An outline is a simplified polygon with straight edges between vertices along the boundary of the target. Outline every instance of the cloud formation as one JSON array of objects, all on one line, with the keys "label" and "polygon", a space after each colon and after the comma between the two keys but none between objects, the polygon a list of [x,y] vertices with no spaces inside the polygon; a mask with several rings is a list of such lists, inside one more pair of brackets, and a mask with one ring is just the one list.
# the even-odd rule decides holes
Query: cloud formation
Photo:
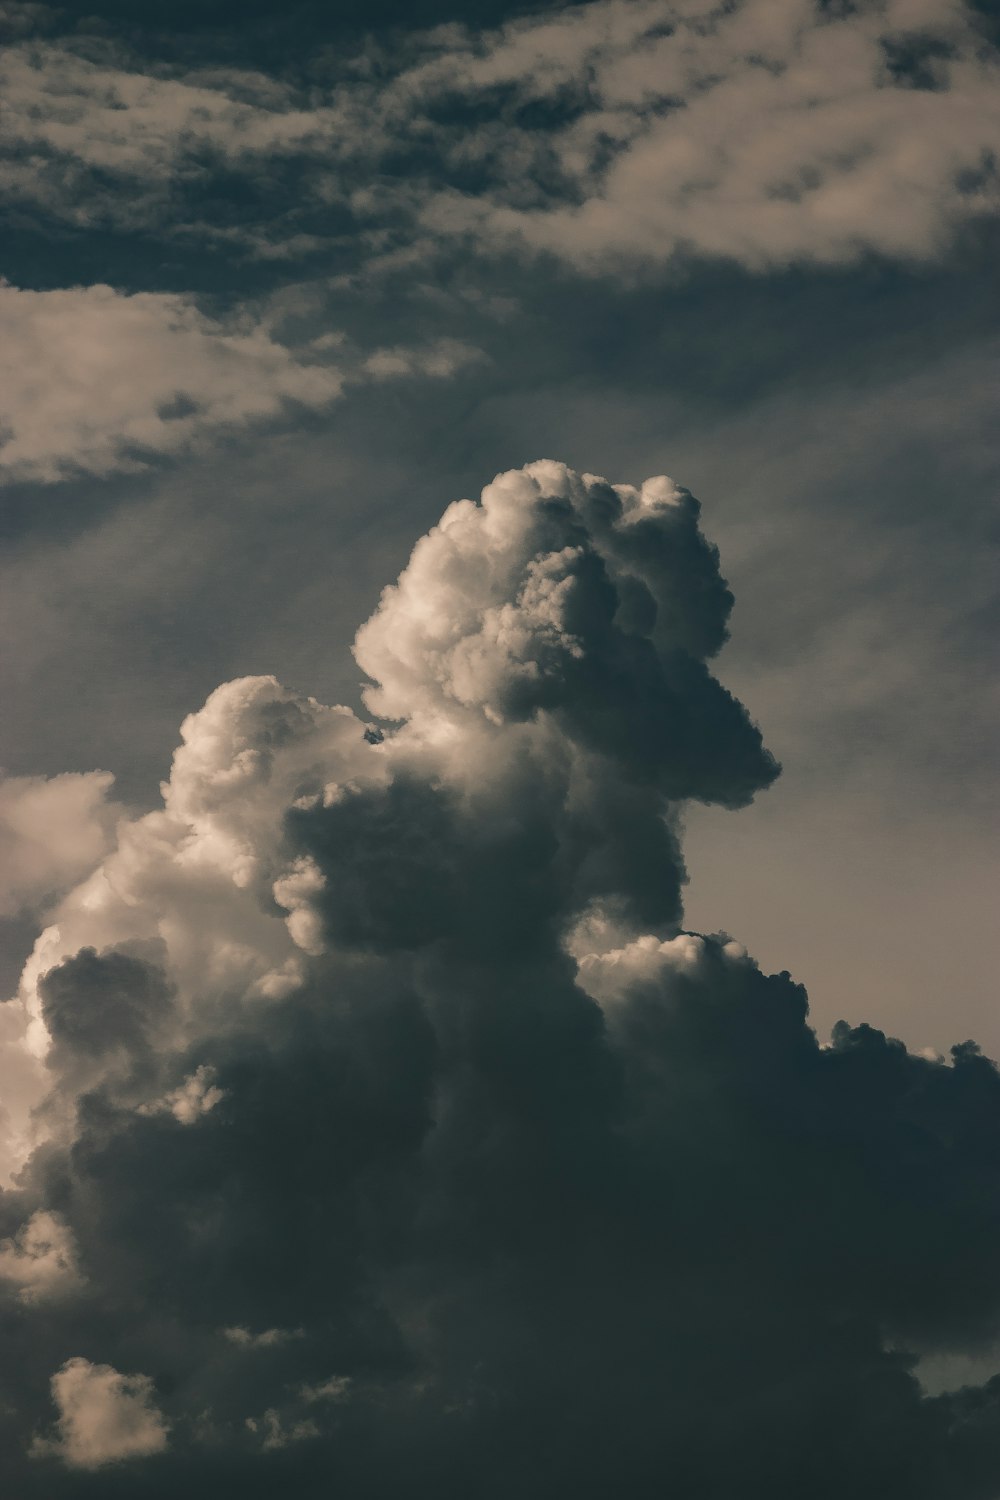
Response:
[{"label": "cloud formation", "polygon": [[35,909],[74,885],[97,864],[110,845],[115,812],[105,799],[114,779],[106,772],[66,773],[55,777],[25,776],[0,778],[0,917],[10,917],[28,909]]},{"label": "cloud formation", "polygon": [[56,1439],[39,1445],[39,1452],[53,1451],[70,1467],[92,1470],[128,1459],[147,1457],[162,1451],[167,1445],[167,1429],[153,1399],[152,1382],[145,1375],[123,1375],[108,1365],[95,1365],[82,1357],[69,1360],[52,1378],[52,1396],[59,1413]]},{"label": "cloud formation", "polygon": [[273,420],[293,407],[317,412],[341,397],[346,381],[381,380],[418,375],[444,379],[482,355],[460,340],[440,340],[428,345],[359,352],[331,332],[292,347],[280,339],[281,305],[238,308],[224,318],[208,316],[189,295],[146,292],[127,293],[103,284],[34,292],[0,281],[0,378],[4,393],[0,416],[0,481],[52,482],[79,473],[101,476],[141,470],[157,455],[177,455],[222,436]]},{"label": "cloud formation", "polygon": [[[910,262],[937,258],[965,223],[997,210],[996,156],[1000,146],[997,57],[974,10],[958,0],[872,0],[842,8],[807,0],[752,0],[717,6],[690,0],[594,0],[484,29],[455,25],[405,33],[356,53],[311,62],[295,80],[245,68],[178,70],[75,40],[15,45],[2,63],[9,120],[4,186],[21,213],[218,243],[263,258],[344,253],[344,221],[354,224],[353,256],[371,264],[402,254],[423,261],[456,235],[489,257],[499,248],[546,252],[582,270],[619,274],[693,257],[730,260],[757,271],[798,263],[847,264],[873,253]],[[236,177],[245,184],[243,209],[213,220],[204,184]]]},{"label": "cloud formation", "polygon": [[[465,227],[477,236],[517,240],[591,271],[626,270],[686,257],[733,260],[757,271],[793,263],[850,263],[870,252],[917,262],[938,256],[961,223],[998,208],[995,160],[1000,138],[997,62],[965,6],[904,0],[839,8],[804,0],[778,5],[766,0],[716,7],[700,3],[621,5],[611,2],[572,9],[554,20],[514,23],[488,47],[438,65],[438,78],[469,99],[499,88],[509,92],[514,114],[544,105],[557,112],[569,94],[571,119],[554,124],[543,141],[528,127],[514,130],[529,181],[510,191],[443,195],[424,209],[425,221],[449,230]],[[500,145],[484,130],[480,150],[489,155]]]},{"label": "cloud formation", "polygon": [[68,1228],[58,1215],[38,1209],[21,1228],[15,1238],[0,1244],[0,1278],[18,1286],[21,1301],[32,1302],[75,1288],[78,1282],[75,1247]]},{"label": "cloud formation", "polygon": [[[283,326],[281,304],[346,296],[377,284],[437,295],[451,268],[499,278],[493,312],[517,297],[512,262],[544,256],[558,270],[628,281],[713,261],[767,274],[793,266],[846,266],[877,257],[912,264],[937,261],[973,222],[997,215],[1000,63],[975,10],[954,0],[873,0],[843,8],[808,0],[748,0],[716,8],[696,0],[593,0],[486,28],[460,24],[407,30],[302,57],[279,76],[257,66],[199,66],[126,47],[85,23],[60,36],[50,11],[19,11],[21,34],[0,59],[6,118],[0,175],[10,245],[7,272],[22,285],[0,284],[0,478],[36,482],[141,469],[156,455],[176,455],[290,411],[325,411],[350,382],[449,377],[480,359],[471,302],[450,308],[451,329],[425,329],[423,340],[352,349],[329,325],[329,309]],[[88,273],[124,283],[53,287],[39,267],[37,240],[100,243],[115,247]],[[277,288],[273,302],[240,294],[236,285]]]},{"label": "cloud formation", "polygon": [[[370,1494],[463,1492],[477,1497],[649,1495],[985,1500],[1000,1480],[1000,1380],[929,1399],[913,1373],[918,1357],[974,1349],[1000,1334],[1000,1074],[967,1042],[946,1061],[912,1054],[871,1026],[839,1027],[826,1045],[809,1029],[806,994],[786,973],[766,975],[730,937],[683,930],[680,814],[687,799],[742,806],[778,771],[747,714],[710,672],[733,603],[689,492],[664,477],[620,486],[547,460],[498,476],[480,498],[450,505],[355,639],[373,724],[257,677],[224,684],[185,723],[160,810],[120,827],[116,849],[55,911],[22,980],[20,1045],[45,1077],[34,1115],[35,1148],[0,1203],[8,1359],[1,1379],[0,1440],[12,1489],[28,1498],[108,1494],[121,1459],[123,1494]],[[53,1255],[74,1272],[59,1297],[25,1297]]]},{"label": "cloud formation", "polygon": [[303,364],[262,325],[246,319],[223,324],[201,313],[189,297],[162,293],[125,294],[103,285],[36,292],[0,283],[0,319],[3,329],[0,375],[6,393],[0,429],[0,468],[11,478],[51,482],[76,471],[98,474],[141,468],[151,455],[177,453],[203,440],[208,433],[231,430],[274,416],[290,401],[309,408],[322,407],[341,394],[342,378],[324,364]]},{"label": "cloud formation", "polygon": [[336,109],[308,104],[296,109],[293,91],[274,78],[237,70],[176,78],[131,57],[87,56],[87,49],[33,40],[8,49],[0,66],[0,79],[9,108],[3,183],[6,195],[79,227],[110,223],[141,228],[170,214],[184,185],[197,185],[219,167],[250,174],[266,163],[328,151],[345,123]]}]

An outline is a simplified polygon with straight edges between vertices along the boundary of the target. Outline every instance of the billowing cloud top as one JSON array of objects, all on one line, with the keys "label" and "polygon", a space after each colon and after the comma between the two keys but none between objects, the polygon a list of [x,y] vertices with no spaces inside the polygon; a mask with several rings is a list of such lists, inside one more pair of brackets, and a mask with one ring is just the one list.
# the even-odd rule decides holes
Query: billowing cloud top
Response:
[{"label": "billowing cloud top", "polygon": [[949,1062],[913,1055],[872,1028],[839,1028],[823,1047],[808,1026],[805,993],[785,974],[766,976],[730,938],[683,931],[677,812],[685,798],[743,804],[777,772],[748,716],[706,667],[724,640],[731,599],[689,493],[661,476],[633,489],[544,461],[497,477],[480,499],[450,505],[356,639],[372,724],[256,677],[222,685],[184,725],[160,811],[120,824],[116,846],[55,909],[7,1015],[8,1151],[18,1175],[0,1199],[0,1295],[7,1340],[0,1437],[10,1492],[26,1497],[202,1494],[467,1493],[473,1496],[811,1495],[974,1500],[1000,1483],[997,1384],[930,1400],[912,1372],[918,1356],[969,1347],[1000,1332],[1000,1076],[968,1043]]}]

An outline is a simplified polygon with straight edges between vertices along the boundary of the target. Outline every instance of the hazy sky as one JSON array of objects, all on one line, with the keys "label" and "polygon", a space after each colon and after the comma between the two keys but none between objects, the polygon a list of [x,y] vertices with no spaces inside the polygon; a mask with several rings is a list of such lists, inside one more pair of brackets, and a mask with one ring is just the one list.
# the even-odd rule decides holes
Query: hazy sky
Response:
[{"label": "hazy sky", "polygon": [[1000,1491],[999,1391],[924,1399],[921,1392],[993,1374],[1000,1236],[1000,1079],[964,1041],[995,1058],[997,442],[1000,54],[988,0],[592,0],[582,5],[328,0],[96,0],[95,5],[0,4],[0,472],[3,725],[0,729],[0,1093],[5,1181],[36,1153],[0,1203],[0,1296],[14,1360],[0,1414],[16,1497],[274,1493],[537,1495],[994,1499]]}]

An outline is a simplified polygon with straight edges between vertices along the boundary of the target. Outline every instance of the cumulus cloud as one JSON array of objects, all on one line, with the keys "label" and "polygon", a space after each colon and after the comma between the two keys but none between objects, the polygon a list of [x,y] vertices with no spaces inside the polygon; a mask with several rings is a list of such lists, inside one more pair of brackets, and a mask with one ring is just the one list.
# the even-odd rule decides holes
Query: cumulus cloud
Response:
[{"label": "cumulus cloud", "polygon": [[0,916],[13,916],[26,909],[34,908],[74,885],[97,864],[109,847],[113,830],[114,810],[105,800],[114,778],[106,772],[69,773],[49,778],[34,776],[0,778]]},{"label": "cumulus cloud", "polygon": [[167,1428],[155,1404],[152,1381],[146,1375],[124,1375],[107,1365],[96,1365],[81,1357],[69,1359],[52,1378],[52,1396],[59,1412],[56,1438],[38,1445],[38,1456],[52,1452],[73,1468],[94,1469],[125,1460],[146,1457],[163,1451],[167,1444]]},{"label": "cumulus cloud", "polygon": [[[345,709],[330,709],[286,691],[271,677],[226,683],[184,724],[162,810],[121,826],[116,846],[105,861],[55,907],[22,976],[18,999],[2,1011],[0,1037],[0,1170],[8,1176],[28,1148],[38,1125],[31,1112],[46,1089],[42,1060],[73,1078],[76,1090],[121,1068],[141,1051],[148,1069],[143,1086],[129,1096],[136,1108],[167,1109],[179,1120],[217,1105],[218,1087],[200,1062],[171,1077],[158,1066],[156,1049],[166,1037],[183,1038],[202,989],[234,1003],[279,998],[298,988],[303,979],[303,930],[319,932],[319,921],[306,902],[299,925],[271,894],[273,885],[288,903],[300,859],[282,852],[281,817],[297,797],[320,793],[334,763],[349,773],[371,763],[363,726]],[[72,997],[86,989],[94,998],[77,1013]],[[169,983],[158,965],[166,954]],[[57,967],[72,958],[69,972]]]},{"label": "cumulus cloud", "polygon": [[[223,685],[186,722],[159,810],[121,826],[116,849],[58,906],[27,967],[15,1009],[45,1085],[34,1102],[37,1143],[0,1202],[10,1306],[0,1432],[12,1492],[48,1496],[46,1470],[26,1460],[32,1434],[47,1428],[49,1379],[60,1421],[35,1447],[81,1469],[145,1455],[144,1494],[240,1495],[433,1492],[541,1498],[660,1494],[982,1500],[1000,1483],[1000,1383],[929,1396],[915,1373],[936,1357],[994,1348],[1000,1333],[1000,1073],[968,1042],[944,1059],[913,1054],[871,1026],[841,1027],[822,1045],[808,1024],[807,994],[787,973],[766,975],[730,937],[684,930],[679,816],[690,798],[739,807],[777,775],[754,723],[708,668],[725,639],[731,599],[691,494],[665,477],[618,485],[547,460],[498,476],[479,498],[449,505],[355,640],[374,725],[257,677]],[[85,1296],[36,1296],[57,1257],[86,1271]]]}]

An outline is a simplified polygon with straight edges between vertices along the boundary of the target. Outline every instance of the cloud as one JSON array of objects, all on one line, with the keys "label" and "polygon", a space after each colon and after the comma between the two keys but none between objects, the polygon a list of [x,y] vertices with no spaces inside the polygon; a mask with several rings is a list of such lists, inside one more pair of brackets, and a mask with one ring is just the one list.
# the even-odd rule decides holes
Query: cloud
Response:
[{"label": "cloud", "polygon": [[166,1109],[181,1125],[191,1125],[221,1102],[225,1095],[213,1082],[215,1075],[214,1070],[209,1067],[202,1065],[154,1105],[143,1106],[144,1112],[151,1113]]},{"label": "cloud", "polygon": [[[16,1069],[26,1046],[81,1090],[142,1064],[142,1076],[117,1084],[137,1106],[186,1112],[210,1074],[197,1070],[149,1100],[141,1092],[160,1080],[154,1058],[165,1037],[196,1028],[204,986],[233,1005],[246,994],[273,1001],[294,992],[330,934],[362,946],[424,944],[429,923],[448,931],[469,920],[478,933],[489,915],[490,887],[455,865],[457,840],[502,866],[542,839],[539,879],[551,883],[536,915],[557,920],[560,901],[610,899],[667,922],[676,921],[683,873],[670,804],[683,796],[738,805],[777,774],[754,726],[702,664],[723,642],[731,599],[698,527],[698,502],[664,478],[634,490],[544,462],[497,477],[478,506],[466,500],[451,506],[357,638],[358,661],[379,684],[366,693],[372,712],[408,722],[391,740],[382,740],[345,708],[329,708],[286,691],[272,678],[248,678],[224,685],[184,725],[161,810],[121,826],[116,850],[55,908],[22,977],[18,1007],[22,1029],[8,1045]],[[524,794],[521,816],[493,815],[484,777],[493,778],[495,802]],[[480,830],[463,803],[478,798]],[[520,923],[526,914],[515,904],[506,920]],[[552,761],[553,738],[566,749]]]},{"label": "cloud", "polygon": [[[7,1110],[7,1143],[0,1164],[8,1174],[32,1141],[32,1112],[45,1088],[37,1059],[64,1075],[62,1102],[101,1080],[116,1079],[133,1106],[155,1113],[165,1110],[186,1125],[220,1103],[212,1068],[200,1062],[171,1077],[158,1066],[158,1050],[172,1037],[178,1045],[206,984],[216,1001],[274,1000],[300,987],[309,932],[318,931],[319,917],[309,918],[309,884],[295,881],[301,862],[283,847],[282,818],[295,799],[321,792],[334,764],[348,777],[372,762],[363,727],[347,709],[331,709],[286,691],[272,678],[248,678],[224,685],[184,724],[162,810],[120,827],[117,845],[104,862],[54,909],[22,976],[19,997],[4,1013],[5,1030],[0,1040],[0,1102]],[[129,1079],[141,1057],[145,1071],[141,1080]],[[304,912],[297,922],[295,912],[300,893]],[[159,966],[165,951],[168,975]]]},{"label": "cloud", "polygon": [[323,364],[304,364],[260,323],[236,318],[224,324],[200,312],[188,296],[156,293],[125,294],[101,285],[37,292],[1,284],[0,315],[4,330],[0,368],[7,397],[0,427],[0,468],[9,478],[51,482],[76,471],[98,474],[141,468],[152,455],[179,453],[219,431],[230,431],[276,416],[289,402],[320,409],[339,395],[343,384],[336,371]]},{"label": "cloud", "polygon": [[167,1428],[154,1402],[152,1381],[146,1375],[123,1375],[109,1365],[96,1365],[80,1357],[69,1360],[52,1378],[52,1395],[59,1412],[57,1438],[38,1447],[39,1456],[53,1452],[72,1468],[92,1469],[129,1459],[146,1457],[162,1452],[167,1444]]},{"label": "cloud", "polygon": [[98,46],[99,60],[64,44],[31,40],[8,49],[0,66],[0,79],[9,108],[4,183],[7,195],[81,227],[113,221],[120,226],[140,227],[168,216],[179,184],[197,184],[219,168],[248,173],[258,170],[261,160],[320,153],[328,159],[346,122],[335,108],[296,103],[294,91],[276,79],[240,70],[200,71],[189,77],[169,77],[160,68]]},{"label": "cloud", "polygon": [[157,455],[179,455],[222,437],[288,415],[293,409],[319,411],[338,399],[347,384],[417,377],[444,379],[485,358],[481,350],[457,339],[442,338],[423,345],[401,345],[367,352],[334,331],[292,344],[281,341],[279,326],[288,314],[310,309],[316,289],[292,287],[258,308],[237,307],[223,318],[210,317],[186,294],[122,292],[104,284],[33,292],[0,281],[0,370],[6,398],[0,414],[0,481],[53,482],[83,473],[100,476],[143,470]]},{"label": "cloud", "polygon": [[248,1329],[241,1327],[232,1327],[223,1330],[225,1337],[232,1343],[242,1348],[251,1349],[266,1349],[282,1343],[292,1338],[302,1337],[302,1330],[269,1329],[257,1334],[252,1334]]},{"label": "cloud", "polygon": [[[344,215],[352,225],[355,268],[431,258],[455,239],[489,257],[511,250],[547,253],[583,271],[617,275],[695,258],[730,260],[757,272],[797,264],[846,264],[872,254],[915,263],[937,258],[968,222],[998,210],[996,159],[1000,146],[997,57],[974,10],[956,0],[891,0],[832,8],[811,0],[753,0],[715,8],[694,0],[595,0],[487,29],[455,26],[399,34],[379,50],[312,66],[309,86],[235,69],[170,76],[165,66],[133,57],[93,61],[79,44],[21,43],[4,60],[9,146],[4,172],[8,198],[57,218],[212,241],[264,258],[342,252]],[[246,184],[241,212],[215,218],[202,190],[215,174],[234,175]]]},{"label": "cloud", "polygon": [[21,1302],[32,1303],[73,1289],[79,1285],[75,1246],[71,1232],[57,1214],[38,1209],[22,1227],[15,1238],[0,1243],[0,1279],[18,1286]]},{"label": "cloud", "polygon": [[[625,270],[691,256],[734,260],[756,271],[797,263],[845,263],[872,252],[904,260],[934,259],[964,221],[998,207],[995,159],[1000,139],[996,63],[964,6],[897,3],[832,10],[801,0],[776,7],[770,0],[711,10],[701,5],[583,6],[552,22],[517,22],[448,79],[454,90],[471,98],[498,85],[511,90],[514,111],[537,100],[558,101],[566,90],[583,99],[568,124],[553,124],[545,144],[561,186],[551,188],[533,172],[539,192],[445,194],[423,209],[424,223],[447,232],[464,229],[486,240],[519,241],[591,271]],[[514,139],[535,143],[538,135],[525,128]]]},{"label": "cloud", "polygon": [[0,916],[13,916],[26,909],[38,907],[75,884],[96,865],[108,849],[113,831],[114,810],[104,801],[114,778],[106,772],[68,773],[50,778],[32,776],[0,778]]},{"label": "cloud", "polygon": [[315,1423],[308,1419],[296,1422],[290,1426],[283,1426],[279,1413],[273,1408],[267,1410],[259,1420],[253,1417],[247,1418],[246,1426],[253,1434],[263,1431],[262,1448],[264,1452],[279,1450],[286,1447],[290,1444],[319,1436],[319,1429]]},{"label": "cloud", "polygon": [[363,363],[361,371],[376,380],[403,375],[422,374],[434,377],[448,377],[470,364],[477,363],[484,358],[483,352],[458,340],[444,339],[424,348],[399,346],[375,350]]},{"label": "cloud", "polygon": [[1000,1073],[970,1042],[953,1048],[948,1060],[908,1052],[872,1025],[839,1026],[822,1045],[809,1025],[806,992],[787,973],[767,974],[728,936],[684,929],[679,828],[682,803],[701,799],[739,807],[775,779],[759,731],[709,669],[725,638],[732,599],[685,488],[660,475],[640,485],[612,484],[549,460],[499,475],[476,500],[457,500],[420,543],[355,640],[375,726],[259,677],[223,684],[184,725],[160,810],[121,825],[116,849],[55,911],[29,963],[18,1003],[46,1096],[34,1101],[41,1139],[0,1202],[7,1247],[18,1266],[55,1221],[86,1271],[86,1296],[25,1302],[12,1280],[8,1358],[0,1375],[0,1447],[12,1493],[48,1495],[41,1466],[25,1457],[47,1422],[50,1373],[77,1347],[106,1362],[71,1359],[53,1379],[58,1435],[35,1444],[71,1466],[147,1455],[150,1495],[325,1493],[333,1486],[381,1499],[411,1489],[461,1491],[486,1499],[669,1491],[701,1499],[856,1495],[860,1500],[981,1500],[1000,1479],[1000,1402],[996,1380],[929,1398],[914,1372],[936,1356],[984,1350],[1000,1336]]}]

